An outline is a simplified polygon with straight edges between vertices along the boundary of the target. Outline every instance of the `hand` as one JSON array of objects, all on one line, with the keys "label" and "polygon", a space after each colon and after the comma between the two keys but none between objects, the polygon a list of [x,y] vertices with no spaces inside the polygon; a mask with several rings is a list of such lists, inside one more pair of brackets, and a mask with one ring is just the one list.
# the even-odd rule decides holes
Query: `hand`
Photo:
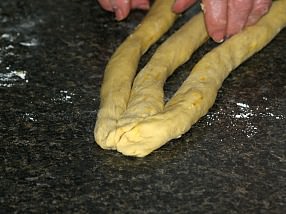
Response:
[{"label": "hand", "polygon": [[[202,8],[205,13],[205,21],[208,32],[211,37],[217,42],[221,42],[225,39],[241,31],[244,27],[255,24],[261,17],[267,13],[271,5],[272,0],[202,0]],[[181,13],[193,4],[194,4],[195,0],[176,0],[173,6],[173,11],[177,13]]]},{"label": "hand", "polygon": [[114,12],[117,20],[122,20],[127,17],[131,9],[137,9],[148,10],[150,6],[149,4],[149,0],[98,0],[98,1],[103,8],[108,11]]}]

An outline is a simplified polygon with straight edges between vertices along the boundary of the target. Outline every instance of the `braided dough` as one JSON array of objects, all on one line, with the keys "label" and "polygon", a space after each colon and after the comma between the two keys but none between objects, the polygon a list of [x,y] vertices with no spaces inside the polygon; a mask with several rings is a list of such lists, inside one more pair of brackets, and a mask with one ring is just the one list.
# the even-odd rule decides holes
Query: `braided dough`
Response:
[{"label": "braided dough", "polygon": [[[188,60],[196,49],[208,39],[207,33],[204,25],[203,14],[199,14],[194,17],[164,43],[159,48],[145,67],[137,75],[131,87],[140,56],[147,50],[150,45],[154,42],[172,25],[176,18],[170,10],[173,1],[163,1],[157,0],[140,27],[136,29],[118,49],[112,57],[107,66],[101,93],[101,107],[99,111],[95,131],[96,142],[104,149],[115,149],[125,155],[131,156],[144,157],[171,140],[180,136],[189,130],[193,124],[206,114],[215,101],[216,95],[224,80],[230,72],[255,53],[259,51],[274,38],[282,28],[286,26],[286,0],[280,0],[274,1],[269,13],[263,17],[256,25],[247,28],[240,33],[232,37],[219,46],[208,53],[197,63],[186,80],[170,100],[165,105],[163,99],[163,86],[166,80],[176,68]],[[160,13],[158,21],[157,13]]]}]

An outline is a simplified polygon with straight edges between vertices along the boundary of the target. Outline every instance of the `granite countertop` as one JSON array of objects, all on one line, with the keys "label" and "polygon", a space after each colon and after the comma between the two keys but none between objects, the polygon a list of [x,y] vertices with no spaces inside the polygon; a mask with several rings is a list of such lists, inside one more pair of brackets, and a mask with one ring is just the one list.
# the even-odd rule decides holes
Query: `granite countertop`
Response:
[{"label": "granite countertop", "polygon": [[[115,49],[143,18],[144,12],[136,11],[126,20],[120,23],[115,20],[112,14],[101,10],[96,0],[48,0],[44,1],[32,0],[0,0],[0,89],[1,93],[0,180],[0,213],[268,213],[286,213],[286,173],[285,169],[286,121],[286,30],[282,31],[268,46],[233,71],[224,83],[218,95],[217,101],[209,113],[193,126],[191,130],[180,138],[169,143],[145,158],[136,158],[126,157],[114,151],[105,151],[94,143],[93,130],[100,101],[99,92],[105,65]],[[217,45],[209,40],[194,56],[189,62],[179,68],[177,73],[170,77],[165,88],[166,96],[170,97],[188,74],[191,67],[208,51]],[[141,64],[145,63],[158,45],[155,45],[145,56]],[[173,30],[189,17],[186,12]]]}]

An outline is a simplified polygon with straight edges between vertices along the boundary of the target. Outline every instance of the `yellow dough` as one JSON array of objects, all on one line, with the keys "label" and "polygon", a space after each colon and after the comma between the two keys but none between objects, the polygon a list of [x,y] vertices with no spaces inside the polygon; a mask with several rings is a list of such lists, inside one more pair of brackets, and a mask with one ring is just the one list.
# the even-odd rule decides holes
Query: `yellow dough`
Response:
[{"label": "yellow dough", "polygon": [[116,145],[123,134],[133,128],[139,122],[147,117],[163,111],[164,107],[164,96],[163,87],[167,77],[171,75],[176,68],[188,60],[196,49],[208,39],[207,32],[205,28],[203,14],[201,13],[193,17],[193,18],[161,45],[144,68],[139,72],[134,81],[126,111],[121,116],[117,123],[117,128],[111,131],[106,141],[109,144]]},{"label": "yellow dough", "polygon": [[116,149],[115,145],[106,144],[106,139],[110,131],[116,128],[117,121],[126,108],[129,97],[131,85],[136,72],[137,66],[140,58],[150,46],[158,40],[172,25],[176,19],[176,15],[171,11],[171,7],[174,1],[175,0],[157,0],[153,5],[149,12],[142,22],[132,34],[120,45],[111,58],[106,68],[103,82],[101,90],[101,102],[95,129],[95,138],[97,143],[104,149]]},{"label": "yellow dough", "polygon": [[[142,157],[146,156],[172,139],[179,137],[190,129],[192,125],[208,112],[209,108],[213,105],[219,88],[230,72],[255,53],[260,50],[273,39],[282,28],[286,26],[286,0],[278,0],[273,2],[271,9],[268,14],[261,18],[259,22],[253,26],[247,28],[240,33],[232,37],[204,56],[196,65],[191,72],[189,76],[171,99],[164,106],[163,99],[163,85],[166,79],[174,70],[178,66],[187,60],[195,49],[207,38],[204,27],[192,29],[194,33],[201,34],[202,40],[194,40],[195,36],[190,39],[186,34],[188,27],[186,27],[186,31],[181,30],[174,34],[154,55],[150,61],[137,76],[133,85],[129,102],[125,102],[125,107],[118,116],[114,126],[108,129],[108,133],[105,138],[106,144],[110,144],[124,155]],[[193,18],[193,22],[188,22],[204,26],[201,14]],[[160,54],[160,50],[166,50],[173,45],[175,45],[169,51],[164,54]],[[191,51],[184,48],[194,42]],[[123,78],[120,75],[117,79]],[[131,91],[128,91],[128,98]]]}]

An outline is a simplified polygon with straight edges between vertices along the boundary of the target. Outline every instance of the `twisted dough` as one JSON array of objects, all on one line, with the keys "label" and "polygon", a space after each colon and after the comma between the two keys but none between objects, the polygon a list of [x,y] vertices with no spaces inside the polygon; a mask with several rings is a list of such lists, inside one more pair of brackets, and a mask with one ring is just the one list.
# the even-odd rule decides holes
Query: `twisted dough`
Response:
[{"label": "twisted dough", "polygon": [[[232,37],[222,44],[205,55],[195,66],[189,76],[171,99],[164,106],[163,101],[163,85],[166,79],[178,65],[182,63],[189,58],[192,53],[207,37],[200,40],[190,40],[186,32],[204,35],[205,28],[196,28],[186,27],[186,31],[181,30],[174,34],[155,54],[151,60],[138,75],[133,86],[130,99],[125,108],[117,118],[117,121],[107,135],[105,144],[110,144],[120,152],[125,155],[143,157],[160,147],[172,139],[178,137],[189,130],[191,126],[207,113],[209,109],[214,103],[218,90],[223,82],[230,72],[255,53],[260,50],[274,38],[282,28],[286,26],[286,0],[276,0],[273,4],[268,14],[263,17],[256,25],[247,28],[240,33]],[[200,26],[204,26],[202,16],[198,15],[191,21],[187,24],[194,23]],[[186,45],[194,41],[193,49],[184,49]],[[175,47],[169,49],[173,44]],[[120,75],[117,79],[123,78]],[[117,97],[114,99],[121,99]]]},{"label": "twisted dough", "polygon": [[105,141],[111,131],[115,129],[117,121],[126,108],[133,79],[135,75],[138,63],[140,58],[150,46],[158,40],[172,25],[176,19],[176,15],[171,11],[171,7],[174,1],[175,0],[156,0],[152,7],[140,25],[138,25],[134,32],[120,45],[111,58],[106,68],[103,83],[101,89],[101,102],[94,133],[96,142],[104,149],[116,149],[116,146]]}]

